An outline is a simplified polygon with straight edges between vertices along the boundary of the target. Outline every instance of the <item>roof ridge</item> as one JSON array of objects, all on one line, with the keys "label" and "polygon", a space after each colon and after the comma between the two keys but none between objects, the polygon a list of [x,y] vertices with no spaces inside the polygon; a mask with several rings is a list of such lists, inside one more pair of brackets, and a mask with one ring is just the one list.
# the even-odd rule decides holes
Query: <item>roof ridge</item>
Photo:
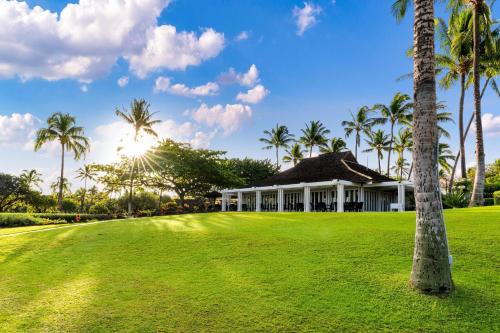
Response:
[{"label": "roof ridge", "polygon": [[[346,161],[343,159],[341,159],[341,161],[348,170],[355,173],[368,179],[373,180],[373,178],[358,171],[351,169],[353,168],[348,167],[350,166],[346,163],[350,161]],[[352,163],[354,163],[353,161]]]}]

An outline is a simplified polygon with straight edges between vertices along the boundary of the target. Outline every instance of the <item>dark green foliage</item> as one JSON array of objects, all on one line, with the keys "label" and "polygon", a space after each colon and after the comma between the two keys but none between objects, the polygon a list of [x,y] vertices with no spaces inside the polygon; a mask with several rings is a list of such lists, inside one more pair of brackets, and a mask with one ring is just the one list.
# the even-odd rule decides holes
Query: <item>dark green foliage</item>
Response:
[{"label": "dark green foliage", "polygon": [[9,213],[2,213],[0,216],[0,228],[13,227],[26,226],[39,225],[54,224],[67,223],[63,220],[59,219],[55,219],[51,220],[40,216],[34,216],[29,214]]},{"label": "dark green foliage", "polygon": [[469,199],[470,199],[468,194],[464,192],[458,191],[453,191],[449,193],[448,193],[442,197],[443,208],[464,208],[468,206]]},{"label": "dark green foliage", "polygon": [[269,159],[259,160],[248,158],[242,159],[235,158],[226,160],[226,165],[229,171],[237,177],[231,185],[234,187],[250,184],[263,180],[278,173],[279,170]]},{"label": "dark green foliage", "polygon": [[500,190],[498,191],[496,191],[493,193],[494,205],[500,205]]},{"label": "dark green foliage", "polygon": [[29,186],[19,177],[7,174],[0,173],[0,212],[8,211],[12,207],[17,204],[24,201],[29,194],[30,193]]},{"label": "dark green foliage", "polygon": [[[158,203],[159,197],[153,193],[141,191],[141,192],[135,194],[132,201],[133,205],[134,212],[145,211],[154,211],[158,210]],[[126,195],[119,198],[117,202],[121,209],[121,210],[126,211],[127,207],[128,200],[128,196]]]}]

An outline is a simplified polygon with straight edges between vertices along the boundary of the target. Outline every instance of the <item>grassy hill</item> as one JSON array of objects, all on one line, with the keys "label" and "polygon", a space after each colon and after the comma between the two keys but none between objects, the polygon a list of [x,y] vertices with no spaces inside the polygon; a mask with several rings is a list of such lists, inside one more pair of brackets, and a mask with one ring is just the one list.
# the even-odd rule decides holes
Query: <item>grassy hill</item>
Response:
[{"label": "grassy hill", "polygon": [[454,258],[453,275],[457,290],[452,296],[444,299],[417,294],[407,288],[412,259],[415,213],[281,213],[219,213],[125,220],[6,236],[10,232],[22,232],[23,228],[4,230],[0,240],[0,332],[46,331],[51,332],[87,332],[228,331],[344,331],[447,332],[498,331],[500,319],[500,207],[445,211],[450,247]]}]

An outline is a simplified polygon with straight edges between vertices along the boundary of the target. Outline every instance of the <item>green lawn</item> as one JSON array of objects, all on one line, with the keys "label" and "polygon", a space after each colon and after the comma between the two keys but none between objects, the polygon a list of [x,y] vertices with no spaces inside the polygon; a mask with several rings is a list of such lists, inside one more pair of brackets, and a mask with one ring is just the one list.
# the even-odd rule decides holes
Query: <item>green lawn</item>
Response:
[{"label": "green lawn", "polygon": [[219,213],[125,220],[0,237],[0,332],[122,332],[263,331],[337,331],[356,332],[379,331],[408,332],[491,332],[500,330],[500,207],[446,211],[446,220],[451,250],[454,257],[453,275],[457,291],[445,299],[415,293],[407,288],[411,265],[414,231],[414,213],[281,213]]}]

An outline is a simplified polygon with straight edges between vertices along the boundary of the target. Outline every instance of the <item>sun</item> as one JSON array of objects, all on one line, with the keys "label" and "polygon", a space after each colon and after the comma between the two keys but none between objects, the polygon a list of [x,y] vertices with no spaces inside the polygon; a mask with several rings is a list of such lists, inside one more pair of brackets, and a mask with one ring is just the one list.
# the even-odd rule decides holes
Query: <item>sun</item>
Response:
[{"label": "sun", "polygon": [[131,133],[128,133],[125,137],[120,140],[119,154],[130,158],[135,157],[139,157],[143,156],[146,152],[154,146],[155,142],[154,138],[148,135],[140,135],[136,141]]}]

